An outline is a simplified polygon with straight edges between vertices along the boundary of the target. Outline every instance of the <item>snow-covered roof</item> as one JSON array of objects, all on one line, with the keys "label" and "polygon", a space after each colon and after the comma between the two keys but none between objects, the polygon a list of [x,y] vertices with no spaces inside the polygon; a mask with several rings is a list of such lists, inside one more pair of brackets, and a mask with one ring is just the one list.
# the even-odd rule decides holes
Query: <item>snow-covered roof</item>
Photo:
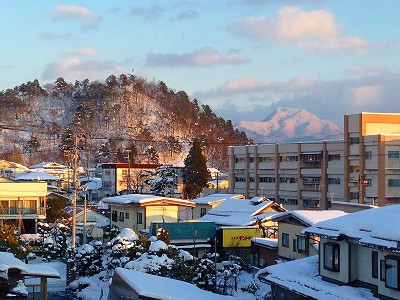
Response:
[{"label": "snow-covered roof", "polygon": [[21,275],[38,276],[42,276],[56,278],[61,278],[59,272],[51,266],[32,264],[26,264],[20,260],[14,257],[13,253],[4,252],[0,252],[0,273],[7,273],[9,268],[16,268],[21,270]]},{"label": "snow-covered roof", "polygon": [[103,203],[108,204],[132,204],[136,203],[138,204],[142,204],[150,202],[161,201],[163,200],[177,202],[182,203],[182,205],[188,205],[192,206],[193,202],[186,200],[165,197],[152,195],[142,194],[129,194],[125,195],[102,198]]},{"label": "snow-covered roof", "polygon": [[[114,277],[119,275],[124,281],[142,297],[148,297],[154,299],[176,300],[181,299],[201,300],[206,299],[234,299],[233,297],[216,294],[200,289],[196,285],[174,279],[148,274],[143,272],[121,268],[117,268],[114,273]],[[113,288],[114,279],[111,285],[111,291]],[[117,290],[118,286],[115,287]]]},{"label": "snow-covered roof", "polygon": [[398,230],[400,227],[400,204],[395,205],[390,205],[383,207],[369,209],[345,215],[341,217],[320,222],[304,230],[306,232],[317,235],[336,239],[342,236],[358,240],[359,244],[373,245],[390,249],[395,249],[400,250],[400,231]]},{"label": "snow-covered roof", "polygon": [[314,299],[335,300],[369,300],[376,299],[370,291],[364,288],[358,288],[344,285],[342,286],[324,281],[319,275],[318,268],[318,255],[279,264],[267,267],[259,271],[256,276],[283,287],[291,291],[295,291],[301,295],[307,296]]},{"label": "snow-covered roof", "polygon": [[253,225],[258,220],[262,220],[270,218],[278,212],[276,211],[261,213],[260,212],[273,204],[275,202],[269,200],[259,203],[252,202],[251,200],[245,199],[232,199],[232,198],[224,201],[220,204],[212,209],[208,212],[204,216],[199,219],[202,221],[214,221],[217,225],[230,226],[244,226]]},{"label": "snow-covered roof", "polygon": [[62,169],[67,168],[67,166],[54,162],[41,162],[41,163],[28,167],[31,169],[43,168],[50,169]]},{"label": "snow-covered roof", "polygon": [[83,185],[82,184],[82,188],[89,190],[97,190],[101,188],[102,188],[102,182],[101,178],[92,178],[92,180],[88,182]]},{"label": "snow-covered roof", "polygon": [[16,177],[15,175],[15,180],[31,181],[35,180],[50,181],[58,181],[62,180],[58,177],[45,172],[34,172],[36,171],[31,172],[27,171],[29,172],[19,173],[17,173]]},{"label": "snow-covered roof", "polygon": [[213,194],[193,199],[192,201],[197,204],[210,204],[216,202],[223,201],[227,199],[241,199],[245,198],[244,195],[238,194]]},{"label": "snow-covered roof", "polygon": [[324,221],[330,219],[340,217],[348,214],[339,210],[294,210],[292,211],[288,211],[280,213],[272,217],[272,221],[279,221],[289,217],[293,217],[303,223],[307,226],[310,226],[318,222]]},{"label": "snow-covered roof", "polygon": [[278,248],[278,239],[268,238],[264,238],[252,237],[251,240],[252,241],[255,243],[266,246],[272,248]]}]

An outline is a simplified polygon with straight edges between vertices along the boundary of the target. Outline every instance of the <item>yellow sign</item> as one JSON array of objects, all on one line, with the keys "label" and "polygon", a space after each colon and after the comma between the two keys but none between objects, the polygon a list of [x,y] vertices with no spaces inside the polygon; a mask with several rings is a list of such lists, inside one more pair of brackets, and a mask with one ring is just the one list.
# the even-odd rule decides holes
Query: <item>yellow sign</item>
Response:
[{"label": "yellow sign", "polygon": [[251,238],[254,237],[261,237],[262,235],[262,230],[258,228],[224,228],[223,231],[223,247],[250,247],[251,245]]}]

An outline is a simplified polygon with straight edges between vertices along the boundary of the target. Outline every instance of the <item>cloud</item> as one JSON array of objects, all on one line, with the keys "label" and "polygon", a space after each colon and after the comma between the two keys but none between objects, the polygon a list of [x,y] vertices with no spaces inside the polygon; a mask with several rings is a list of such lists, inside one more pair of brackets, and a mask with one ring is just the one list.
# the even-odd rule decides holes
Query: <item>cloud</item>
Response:
[{"label": "cloud", "polygon": [[96,15],[86,8],[84,7],[72,5],[66,6],[59,5],[55,7],[53,11],[52,10],[53,19],[57,21],[61,21],[65,20],[70,21],[78,21],[82,23],[82,29],[86,30],[96,28],[101,19],[100,17]]},{"label": "cloud", "polygon": [[134,15],[142,17],[145,20],[155,20],[159,18],[162,14],[164,11],[164,9],[158,5],[154,3],[153,3],[148,7],[142,7],[136,6],[131,9],[131,13]]},{"label": "cloud", "polygon": [[301,48],[309,49],[324,50],[364,49],[370,44],[358,37],[347,37],[342,34],[342,28],[336,24],[334,16],[329,12],[325,10],[319,10],[303,11],[297,7],[287,6],[279,10],[276,17],[272,19],[265,16],[249,17],[239,21],[232,25],[229,29],[240,37],[261,41],[273,41],[282,44],[294,44]]},{"label": "cloud", "polygon": [[48,64],[45,70],[42,75],[42,80],[53,80],[59,77],[63,77],[65,79],[70,79],[91,78],[91,80],[103,78],[111,74],[119,74],[124,73],[124,69],[118,66],[114,62],[110,61],[89,60],[83,61],[76,58],[71,58],[67,59],[58,61]]},{"label": "cloud", "polygon": [[79,49],[68,52],[67,54],[77,56],[95,56],[98,54],[93,49],[89,48],[81,48],[83,49]]},{"label": "cloud", "polygon": [[71,34],[64,34],[56,35],[52,33],[48,32],[43,32],[40,34],[40,38],[46,40],[65,40],[73,38]]},{"label": "cloud", "polygon": [[363,66],[359,66],[355,67],[347,68],[346,73],[356,76],[362,75],[366,75],[371,74],[384,72],[384,68],[383,67],[375,66],[366,66],[368,67]]},{"label": "cloud", "polygon": [[187,10],[182,12],[173,19],[180,20],[184,20],[195,19],[197,18],[199,14],[198,11],[192,10]]},{"label": "cloud", "polygon": [[171,54],[149,53],[146,59],[146,65],[154,67],[159,66],[173,67],[182,66],[199,66],[204,67],[225,64],[242,64],[248,61],[248,59],[241,55],[235,50],[231,50],[224,54],[213,48],[206,47],[189,53],[181,54]]},{"label": "cloud", "polygon": [[286,107],[303,108],[320,117],[332,121],[342,127],[343,115],[366,111],[373,112],[398,112],[398,108],[394,103],[400,102],[400,72],[381,72],[354,78],[328,81],[316,80],[300,77],[285,81],[277,81],[242,78],[231,80],[216,88],[205,92],[198,92],[191,95],[200,101],[209,103],[215,111],[225,117],[235,121],[244,120],[262,120],[277,107],[281,106]]},{"label": "cloud", "polygon": [[11,65],[0,65],[0,69],[4,70],[13,68],[15,66]]}]

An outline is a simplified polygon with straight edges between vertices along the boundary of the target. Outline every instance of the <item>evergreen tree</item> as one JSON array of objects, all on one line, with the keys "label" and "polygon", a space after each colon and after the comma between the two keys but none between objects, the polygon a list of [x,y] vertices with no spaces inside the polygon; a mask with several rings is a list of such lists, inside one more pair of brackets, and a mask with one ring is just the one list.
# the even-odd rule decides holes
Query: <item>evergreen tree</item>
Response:
[{"label": "evergreen tree", "polygon": [[190,149],[189,153],[184,162],[185,165],[182,176],[184,187],[183,191],[184,193],[184,197],[188,199],[192,199],[199,195],[207,185],[208,180],[210,176],[206,163],[206,159],[203,154],[201,144],[199,140],[195,138],[193,142],[192,148]]}]

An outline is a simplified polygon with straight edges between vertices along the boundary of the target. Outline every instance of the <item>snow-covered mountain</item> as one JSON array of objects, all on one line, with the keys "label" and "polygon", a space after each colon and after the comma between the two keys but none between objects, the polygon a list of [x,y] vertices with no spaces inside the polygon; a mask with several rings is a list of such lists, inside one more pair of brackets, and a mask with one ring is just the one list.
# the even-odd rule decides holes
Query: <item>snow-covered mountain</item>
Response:
[{"label": "snow-covered mountain", "polygon": [[286,108],[278,107],[275,112],[262,121],[240,121],[236,126],[237,129],[246,132],[247,136],[253,139],[254,142],[265,143],[285,142],[312,141],[323,140],[329,138],[329,136],[341,134],[344,132],[337,126],[329,121],[319,119],[318,117],[313,114],[302,109],[290,108]]}]

